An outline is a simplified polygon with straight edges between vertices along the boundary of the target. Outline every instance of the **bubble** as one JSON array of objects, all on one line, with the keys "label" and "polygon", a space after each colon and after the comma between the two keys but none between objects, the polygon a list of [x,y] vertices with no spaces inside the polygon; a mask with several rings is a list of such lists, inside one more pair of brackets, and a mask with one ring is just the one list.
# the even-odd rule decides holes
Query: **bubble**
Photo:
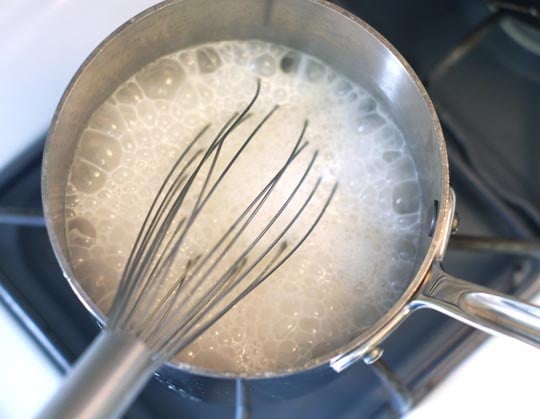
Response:
[{"label": "bubble", "polygon": [[[125,182],[130,180],[133,176],[133,172],[134,171],[129,168],[121,167],[113,172],[111,176],[112,180],[113,179],[120,185],[124,184]],[[143,150],[140,150],[139,153],[143,153]]]},{"label": "bubble", "polygon": [[358,138],[357,140],[356,138],[355,150],[359,155],[365,157],[363,158],[367,158],[373,152],[373,148],[374,148],[371,140],[367,138]]},{"label": "bubble", "polygon": [[178,92],[178,101],[179,107],[177,108],[177,112],[173,112],[177,118],[181,118],[186,110],[194,109],[198,104],[199,99],[195,89],[193,85],[189,82],[183,84],[180,88]]},{"label": "bubble", "polygon": [[401,183],[394,188],[393,195],[393,207],[395,212],[399,214],[407,214],[415,212],[419,210],[420,204],[420,193],[418,183],[414,181],[407,181]]},{"label": "bubble", "polygon": [[83,133],[79,147],[79,157],[92,163],[104,170],[109,171],[114,169],[120,165],[122,154],[122,148],[119,142],[109,136],[96,131],[87,130]]},{"label": "bubble", "polygon": [[417,246],[415,242],[409,237],[402,237],[397,240],[396,247],[397,252],[400,258],[401,259],[406,261],[413,260],[417,252]]},{"label": "bubble", "polygon": [[404,180],[407,179],[416,178],[417,175],[416,168],[412,159],[408,156],[404,156],[399,159],[393,162],[388,171],[387,176],[391,179],[400,179]]},{"label": "bubble", "polygon": [[178,62],[170,59],[161,59],[144,67],[141,71],[137,73],[136,78],[147,97],[153,99],[172,99],[174,96],[179,86],[185,78],[185,72]]},{"label": "bubble", "polygon": [[105,219],[101,219],[97,222],[97,226],[96,226],[98,233],[106,235],[104,234],[106,234],[110,232],[113,226],[109,220]]},{"label": "bubble", "polygon": [[164,100],[156,100],[154,104],[157,111],[159,115],[167,114],[170,113],[170,112],[172,105],[170,101]]},{"label": "bubble", "polygon": [[218,69],[221,65],[221,60],[219,54],[212,48],[208,47],[204,47],[197,50],[196,53],[199,71],[204,74],[212,73]]},{"label": "bubble", "polygon": [[418,222],[420,217],[416,214],[412,215],[408,215],[402,216],[397,218],[397,223],[399,227],[406,228],[412,226]]},{"label": "bubble", "polygon": [[276,102],[278,103],[282,102],[286,100],[287,94],[285,90],[283,89],[276,89],[275,96]]},{"label": "bubble", "polygon": [[281,59],[280,62],[280,67],[281,71],[287,74],[293,74],[297,72],[301,58],[300,54],[292,51],[288,51]]},{"label": "bubble", "polygon": [[389,265],[388,276],[392,280],[388,283],[392,284],[392,288],[396,289],[400,295],[408,283],[408,281],[410,278],[410,273],[412,268],[412,264],[404,261],[397,261]]},{"label": "bubble", "polygon": [[394,161],[400,157],[401,157],[402,153],[401,152],[392,150],[393,151],[384,151],[382,155],[383,160],[389,163]]},{"label": "bubble", "polygon": [[145,126],[150,127],[154,126],[156,124],[157,114],[153,104],[147,101],[139,103],[136,107],[137,113],[140,119],[144,122]]},{"label": "bubble", "polygon": [[259,54],[266,50],[268,48],[268,44],[260,41],[258,40],[250,40],[245,43],[246,47],[246,50],[250,53],[254,54]]},{"label": "bubble", "polygon": [[390,125],[387,125],[382,128],[378,130],[374,139],[379,145],[381,148],[388,149],[399,149],[403,146],[404,142],[399,131],[394,127]]},{"label": "bubble", "polygon": [[88,124],[89,127],[111,136],[116,137],[123,133],[126,129],[126,125],[119,111],[113,106],[108,104],[104,104],[93,113]]},{"label": "bubble", "polygon": [[357,130],[360,134],[367,135],[372,133],[386,124],[386,121],[381,115],[374,113],[363,116],[357,118]]},{"label": "bubble", "polygon": [[264,77],[270,77],[275,73],[276,69],[276,64],[275,60],[273,56],[267,53],[259,56],[254,59],[249,67],[257,74]]},{"label": "bubble", "polygon": [[336,85],[335,90],[335,91],[338,96],[344,96],[352,92],[353,87],[351,83],[349,81],[345,80],[339,80]]},{"label": "bubble", "polygon": [[70,241],[68,241],[70,257],[71,262],[73,267],[75,267],[79,265],[87,260],[91,258],[91,254],[88,248],[75,245],[75,244]]},{"label": "bubble", "polygon": [[105,262],[113,269],[117,272],[121,272],[125,265],[126,260],[122,257],[116,256],[108,256],[105,258]]},{"label": "bubble", "polygon": [[393,188],[389,187],[383,188],[379,195],[379,203],[382,209],[391,208],[392,208],[393,194]]},{"label": "bubble", "polygon": [[192,74],[197,72],[198,70],[198,65],[194,54],[193,51],[183,51],[185,52],[181,52],[178,56],[180,62],[183,68],[188,72]]},{"label": "bubble", "polygon": [[91,247],[95,244],[97,235],[95,228],[90,221],[84,218],[80,217],[76,217],[69,220],[67,224],[68,237],[68,241],[70,245],[74,245],[84,247]]},{"label": "bubble", "polygon": [[101,260],[97,259],[90,259],[79,264],[75,269],[77,280],[84,286],[85,290],[97,304],[98,301],[101,309],[107,312],[114,297],[114,288],[110,285],[118,282],[119,275],[115,270]]},{"label": "bubble", "polygon": [[119,140],[120,145],[122,146],[123,150],[129,153],[130,152],[134,151],[136,148],[136,144],[132,136],[131,135],[126,133]]},{"label": "bubble", "polygon": [[142,147],[148,147],[152,145],[153,144],[152,135],[151,131],[148,130],[144,128],[133,131],[132,137],[136,144],[136,148],[135,146],[134,149],[138,149]]},{"label": "bubble", "polygon": [[76,188],[75,188],[69,181],[66,186],[66,194],[73,194],[77,192]]},{"label": "bubble", "polygon": [[243,65],[247,63],[249,59],[249,55],[246,51],[242,45],[236,44],[233,47],[234,62],[239,65]]},{"label": "bubble", "polygon": [[331,69],[328,69],[327,74],[327,81],[331,83],[335,81],[337,78],[337,73]]},{"label": "bubble", "polygon": [[147,161],[151,161],[154,157],[154,150],[152,149],[141,149],[136,155]]},{"label": "bubble", "polygon": [[197,88],[199,97],[202,103],[206,103],[207,104],[211,102],[213,100],[214,96],[212,90],[203,84],[198,84]]},{"label": "bubble", "polygon": [[118,108],[128,128],[133,128],[137,126],[138,118],[137,114],[131,106],[119,106]]},{"label": "bubble", "polygon": [[233,48],[231,44],[227,43],[223,43],[223,44],[216,48],[220,57],[225,64],[230,64],[233,59]]},{"label": "bubble", "polygon": [[358,98],[358,94],[353,91],[346,95],[345,99],[345,103],[351,103],[355,102]]},{"label": "bubble", "polygon": [[143,94],[141,90],[138,85],[134,82],[127,82],[126,84],[121,86],[117,91],[114,97],[120,103],[128,105],[133,105],[138,103],[143,100]]},{"label": "bubble", "polygon": [[174,122],[174,120],[173,118],[163,114],[159,114],[161,115],[158,115],[157,123],[158,127],[162,129],[166,129],[171,126]]},{"label": "bubble", "polygon": [[326,70],[324,66],[320,62],[310,59],[306,63],[305,71],[306,77],[310,82],[316,82],[320,81],[324,78],[326,74]]},{"label": "bubble", "polygon": [[66,208],[72,209],[77,207],[80,203],[81,201],[78,195],[77,196],[77,192],[76,188],[72,194],[70,194],[66,195],[66,203],[65,201]]},{"label": "bubble", "polygon": [[357,107],[359,115],[364,115],[369,114],[373,112],[377,109],[377,102],[370,96],[365,96],[361,97],[358,101],[358,103]]},{"label": "bubble", "polygon": [[71,182],[75,188],[79,191],[87,193],[94,193],[103,187],[106,179],[106,176],[104,172],[98,168],[77,158],[71,168]]}]

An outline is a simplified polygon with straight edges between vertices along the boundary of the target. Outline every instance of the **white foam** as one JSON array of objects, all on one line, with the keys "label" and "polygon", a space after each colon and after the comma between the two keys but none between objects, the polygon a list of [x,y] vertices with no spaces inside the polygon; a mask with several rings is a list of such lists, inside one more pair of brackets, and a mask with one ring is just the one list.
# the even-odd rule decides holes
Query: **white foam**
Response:
[{"label": "white foam", "polygon": [[[201,127],[210,122],[213,134],[234,112],[243,108],[254,94],[257,76],[262,79],[261,93],[250,117],[234,134],[229,142],[237,144],[276,103],[281,106],[258,135],[254,146],[245,151],[240,165],[208,209],[208,223],[192,233],[182,250],[186,255],[205,251],[220,234],[232,215],[239,213],[250,197],[249,192],[258,191],[281,164],[297,138],[305,119],[310,120],[305,139],[321,154],[313,170],[324,177],[323,192],[337,179],[340,189],[317,228],[293,258],[182,353],[178,359],[208,368],[233,372],[265,372],[297,367],[342,345],[368,327],[393,304],[408,282],[418,242],[420,193],[415,167],[399,130],[369,93],[341,76],[316,58],[280,46],[257,41],[227,41],[185,50],[161,58],[148,65],[124,83],[92,116],[75,153],[66,199],[67,235],[73,267],[87,293],[105,312],[110,304],[121,272],[148,207],[170,166]],[[310,155],[308,151],[288,176],[294,182]],[[275,191],[276,202],[289,189]],[[269,203],[270,214],[278,207]]]}]

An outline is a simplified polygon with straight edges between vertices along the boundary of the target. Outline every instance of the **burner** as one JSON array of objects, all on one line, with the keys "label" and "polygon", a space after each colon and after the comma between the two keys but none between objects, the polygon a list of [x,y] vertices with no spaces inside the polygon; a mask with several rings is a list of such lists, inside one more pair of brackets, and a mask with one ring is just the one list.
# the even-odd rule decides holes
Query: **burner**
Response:
[{"label": "burner", "polygon": [[479,27],[485,22],[491,20],[493,24],[486,32],[479,43],[478,48],[488,53],[501,65],[506,67],[517,75],[533,83],[540,85],[540,34],[540,16],[537,8],[525,5],[526,2],[518,1],[498,1],[483,2],[469,1],[464,4],[464,14],[468,22],[475,27]]},{"label": "burner", "polygon": [[511,17],[509,17],[502,20],[501,27],[507,34],[511,38],[521,46],[527,50],[539,56],[540,56],[540,29],[537,27]]},{"label": "burner", "polygon": [[501,21],[500,25],[504,32],[519,45],[525,49],[536,55],[540,55],[540,10],[538,5],[531,4],[531,2],[517,1],[491,1],[489,6],[492,11],[501,11],[507,14]]}]

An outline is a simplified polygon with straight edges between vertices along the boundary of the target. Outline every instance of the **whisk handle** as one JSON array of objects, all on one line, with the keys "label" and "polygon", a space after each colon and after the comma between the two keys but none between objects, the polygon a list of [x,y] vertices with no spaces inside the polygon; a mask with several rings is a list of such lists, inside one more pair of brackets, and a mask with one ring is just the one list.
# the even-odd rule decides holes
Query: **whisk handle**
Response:
[{"label": "whisk handle", "polygon": [[120,416],[129,406],[152,375],[152,354],[143,343],[125,332],[104,330],[79,359],[53,398],[45,407],[39,415],[37,419],[95,419],[114,418]]}]

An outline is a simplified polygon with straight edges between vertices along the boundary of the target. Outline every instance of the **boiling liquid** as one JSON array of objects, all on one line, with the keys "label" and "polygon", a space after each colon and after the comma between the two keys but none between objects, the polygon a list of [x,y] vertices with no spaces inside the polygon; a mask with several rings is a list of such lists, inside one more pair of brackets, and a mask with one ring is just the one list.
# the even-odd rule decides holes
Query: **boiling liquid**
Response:
[{"label": "boiling liquid", "polygon": [[[263,210],[271,216],[297,181],[315,149],[320,152],[305,188],[322,175],[322,185],[314,206],[299,223],[299,232],[291,232],[287,240],[297,242],[302,229],[310,224],[335,180],[339,182],[338,190],[321,222],[296,254],[271,277],[180,354],[176,359],[211,369],[232,372],[266,372],[298,367],[343,345],[369,327],[396,301],[409,281],[416,256],[420,225],[420,192],[416,170],[400,131],[370,94],[313,57],[278,45],[256,41],[228,41],[203,45],[168,55],[144,67],[119,87],[109,99],[95,111],[81,137],[71,169],[66,198],[67,237],[73,268],[84,289],[105,313],[109,309],[118,281],[146,212],[172,164],[205,124],[212,125],[202,141],[206,146],[235,111],[241,111],[254,95],[258,77],[261,81],[261,91],[249,118],[233,133],[227,143],[239,145],[276,103],[280,106],[257,135],[208,207],[204,226],[190,233],[181,251],[188,255],[204,254],[223,233],[225,229],[285,161],[307,119],[309,124],[304,138],[310,143],[272,196],[275,201]],[[224,146],[224,163],[233,151]]]}]

